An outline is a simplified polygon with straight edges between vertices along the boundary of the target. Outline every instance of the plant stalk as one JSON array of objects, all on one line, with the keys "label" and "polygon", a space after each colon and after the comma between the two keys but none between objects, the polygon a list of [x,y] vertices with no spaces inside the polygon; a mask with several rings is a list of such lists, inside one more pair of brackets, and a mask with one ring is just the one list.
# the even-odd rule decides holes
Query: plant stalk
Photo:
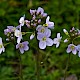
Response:
[{"label": "plant stalk", "polygon": [[36,69],[37,77],[36,75],[37,79],[38,80],[40,80],[40,55],[39,51],[37,51],[36,58]]},{"label": "plant stalk", "polygon": [[69,53],[68,59],[65,70],[64,76],[64,80],[66,80],[67,72],[69,65],[70,58],[70,54]]}]

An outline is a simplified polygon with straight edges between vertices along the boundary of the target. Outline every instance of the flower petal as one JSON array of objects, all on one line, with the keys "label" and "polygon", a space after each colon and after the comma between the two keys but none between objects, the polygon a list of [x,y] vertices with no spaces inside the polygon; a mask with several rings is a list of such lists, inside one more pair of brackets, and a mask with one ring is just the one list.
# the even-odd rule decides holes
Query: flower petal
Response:
[{"label": "flower petal", "polygon": [[46,28],[45,31],[45,33],[43,33],[47,36],[45,37],[50,37],[51,35],[51,30]]},{"label": "flower petal", "polygon": [[41,49],[45,49],[46,47],[46,42],[42,41],[40,41],[39,44],[39,48]]},{"label": "flower petal", "polygon": [[58,42],[57,41],[56,48],[58,48],[60,43]]},{"label": "flower petal", "polygon": [[66,51],[68,52],[66,53],[70,53],[71,51],[72,50],[68,47]]},{"label": "flower petal", "polygon": [[49,15],[46,19],[46,23],[48,23],[50,18]]},{"label": "flower petal", "polygon": [[55,38],[53,40],[53,44],[57,44],[58,40],[59,39]]},{"label": "flower petal", "polygon": [[57,33],[57,38],[60,38],[60,33]]},{"label": "flower petal", "polygon": [[0,36],[0,44],[2,44],[2,38]]},{"label": "flower petal", "polygon": [[29,50],[29,47],[26,45],[24,48],[25,51]]},{"label": "flower petal", "polygon": [[77,50],[75,49],[71,51],[73,52],[72,53],[75,55],[77,52]]},{"label": "flower petal", "polygon": [[24,53],[24,49],[22,48],[19,49],[22,54]]},{"label": "flower petal", "polygon": [[2,52],[2,48],[0,48],[0,55]]},{"label": "flower petal", "polygon": [[48,27],[52,29],[54,29],[54,22],[48,22]]},{"label": "flower petal", "polygon": [[80,52],[79,50],[78,55],[80,58]]},{"label": "flower petal", "polygon": [[52,46],[53,44],[53,40],[49,38],[47,38],[46,45],[48,46]]}]

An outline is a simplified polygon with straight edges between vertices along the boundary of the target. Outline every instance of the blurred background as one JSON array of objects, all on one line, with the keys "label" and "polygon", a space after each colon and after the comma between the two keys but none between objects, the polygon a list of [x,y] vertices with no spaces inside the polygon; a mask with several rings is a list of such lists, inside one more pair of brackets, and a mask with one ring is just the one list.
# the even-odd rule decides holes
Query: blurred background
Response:
[{"label": "blurred background", "polygon": [[[0,35],[3,39],[3,42],[6,43],[5,40],[6,37],[4,35],[4,29],[11,25],[12,26],[17,26],[19,24],[19,20],[21,16],[26,15],[26,19],[29,19],[30,21],[30,17],[29,10],[32,9],[37,9],[38,7],[42,7],[46,13],[50,16],[50,21],[53,21],[55,23],[55,27],[53,31],[52,29],[52,38],[56,37],[56,35],[59,31],[60,32],[62,37],[63,37],[63,41],[66,38],[65,33],[64,35],[63,30],[64,28],[68,30],[68,31],[73,27],[80,29],[80,0],[0,0]],[[63,80],[65,68],[67,63],[68,54],[66,52],[67,44],[63,43],[61,43],[59,48],[56,49],[54,44],[53,47],[47,47],[44,52],[44,50],[39,51],[41,52],[40,57],[41,65],[40,63],[41,69],[41,74],[40,72],[41,78],[41,80]],[[17,75],[18,73],[18,66],[16,62],[18,62],[16,56],[16,54],[14,52],[14,46],[11,44],[6,47],[6,51],[0,55],[0,80],[19,80]],[[33,54],[32,47],[30,50],[26,52],[21,56],[22,62],[23,76],[24,80],[36,80],[35,69],[36,69],[35,66],[36,62],[35,61],[35,54]],[[76,55],[71,54],[70,60],[69,63],[69,67],[67,73],[67,79],[65,80],[80,80],[80,58]],[[33,45],[35,42],[35,40],[32,40],[30,44],[31,45]]]}]

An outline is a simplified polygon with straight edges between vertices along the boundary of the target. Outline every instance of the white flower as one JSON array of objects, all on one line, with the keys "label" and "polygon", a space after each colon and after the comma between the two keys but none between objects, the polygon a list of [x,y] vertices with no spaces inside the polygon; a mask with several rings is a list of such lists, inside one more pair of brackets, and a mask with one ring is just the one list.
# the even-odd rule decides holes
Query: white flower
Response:
[{"label": "white flower", "polygon": [[57,33],[57,38],[54,38],[53,43],[54,44],[56,44],[56,49],[59,45],[62,37],[60,37],[60,33]]},{"label": "white flower", "polygon": [[24,16],[20,18],[19,22],[21,26],[24,26],[25,20],[24,21],[25,17],[26,16]]},{"label": "white flower", "polygon": [[17,38],[17,43],[21,43],[20,42],[22,38],[22,34],[21,31],[16,29],[14,34]]},{"label": "white flower", "polygon": [[5,49],[2,42],[2,38],[0,36],[0,55],[3,50],[4,53]]}]

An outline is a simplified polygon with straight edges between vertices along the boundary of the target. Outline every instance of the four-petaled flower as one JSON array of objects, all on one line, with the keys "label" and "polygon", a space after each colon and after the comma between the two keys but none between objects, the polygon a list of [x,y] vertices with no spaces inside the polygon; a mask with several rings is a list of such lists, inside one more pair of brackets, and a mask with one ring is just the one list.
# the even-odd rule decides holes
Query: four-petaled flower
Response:
[{"label": "four-petaled flower", "polygon": [[58,47],[61,41],[62,37],[60,37],[60,33],[57,33],[57,38],[54,38],[53,40],[53,44],[56,44],[56,49]]},{"label": "four-petaled flower", "polygon": [[72,51],[73,54],[76,54],[77,52],[76,46],[73,44],[69,44],[67,49],[67,53],[70,53]]},{"label": "four-petaled flower", "polygon": [[19,49],[22,54],[23,54],[25,50],[26,51],[29,49],[28,44],[29,44],[28,41],[25,41],[16,45],[16,49],[20,48]]},{"label": "four-petaled flower", "polygon": [[50,17],[48,16],[46,19],[46,24],[44,24],[42,25],[48,28],[54,29],[54,22],[49,21]]},{"label": "four-petaled flower", "polygon": [[4,53],[5,49],[3,45],[2,38],[0,36],[0,54],[1,54],[3,50]]},{"label": "four-petaled flower", "polygon": [[22,38],[22,34],[21,31],[16,29],[14,34],[17,38],[17,43],[21,43],[20,42]]},{"label": "four-petaled flower", "polygon": [[36,29],[38,31],[37,34],[49,34],[47,35],[51,36],[51,30],[42,26],[43,25],[38,25]]},{"label": "four-petaled flower", "polygon": [[50,35],[51,34],[44,33],[46,34],[39,34],[38,33],[37,38],[39,41],[39,48],[41,49],[45,49],[47,45],[48,46],[52,46],[53,45],[53,41],[50,37],[49,39]]}]

